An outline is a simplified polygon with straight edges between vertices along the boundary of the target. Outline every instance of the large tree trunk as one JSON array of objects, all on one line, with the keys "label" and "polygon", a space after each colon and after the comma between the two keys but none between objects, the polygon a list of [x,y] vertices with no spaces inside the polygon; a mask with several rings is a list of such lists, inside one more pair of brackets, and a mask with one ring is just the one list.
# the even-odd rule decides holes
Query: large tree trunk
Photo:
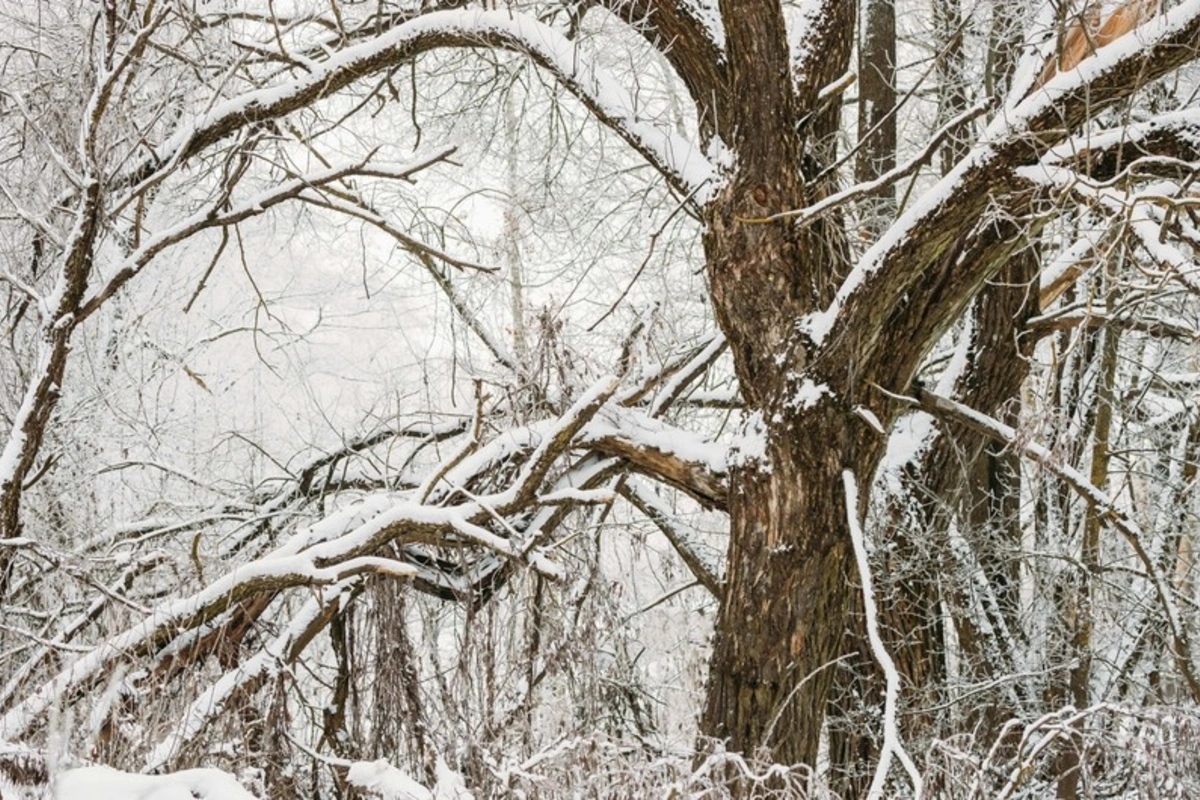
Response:
[{"label": "large tree trunk", "polygon": [[750,754],[764,751],[777,762],[815,764],[835,660],[842,656],[844,632],[857,581],[851,579],[853,561],[841,475],[849,467],[859,476],[871,476],[881,450],[863,431],[853,431],[846,414],[832,402],[821,402],[815,407],[768,425],[768,448],[763,457],[745,460],[731,472],[731,545],[725,597],[718,620],[704,728],[708,734],[727,740],[728,748]]},{"label": "large tree trunk", "polygon": [[[799,164],[818,169],[813,158],[805,158],[803,133],[781,123],[794,116],[789,86],[784,88],[775,111],[742,130],[741,169],[709,207],[705,244],[711,288],[718,319],[727,336],[750,419],[741,453],[730,466],[730,544],[725,593],[719,615],[702,730],[736,752],[768,755],[774,762],[815,764],[835,660],[841,655],[852,591],[848,573],[852,559],[841,473],[846,467],[869,479],[882,451],[883,440],[837,401],[839,386],[823,392],[801,378],[810,355],[795,325],[800,316],[828,304],[846,268],[846,234],[840,220],[832,217],[803,228],[788,223],[754,224],[745,220],[814,201],[823,188],[807,183]],[[731,41],[756,38],[745,31],[730,30]],[[848,58],[850,43],[848,32],[842,59]],[[767,100],[762,90],[755,93],[755,103]]]},{"label": "large tree trunk", "polygon": [[[843,73],[853,47],[854,3],[825,0],[826,49],[808,63],[791,64],[780,7],[769,0],[746,0],[725,16],[731,87],[734,148],[740,168],[707,209],[705,244],[710,287],[718,320],[727,337],[750,418],[742,454],[730,468],[730,543],[725,592],[718,620],[702,732],[745,754],[764,753],[777,762],[815,764],[833,670],[828,667],[841,655],[851,593],[847,570],[852,560],[841,474],[847,467],[869,480],[882,449],[882,439],[839,404],[837,385],[824,393],[802,379],[811,354],[796,327],[800,316],[829,304],[846,268],[846,232],[840,218],[830,217],[807,226],[779,223],[758,224],[747,221],[815,201],[829,187],[808,182],[831,151],[838,109],[821,107],[817,91]],[[796,90],[790,78],[794,65],[802,77]]]}]

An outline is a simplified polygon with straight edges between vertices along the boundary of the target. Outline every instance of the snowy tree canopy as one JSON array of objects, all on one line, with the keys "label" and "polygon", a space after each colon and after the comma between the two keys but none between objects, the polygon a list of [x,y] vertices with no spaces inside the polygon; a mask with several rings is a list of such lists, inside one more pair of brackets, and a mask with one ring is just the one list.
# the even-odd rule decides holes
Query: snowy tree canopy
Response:
[{"label": "snowy tree canopy", "polygon": [[506,3],[453,0],[0,0],[0,281],[5,341],[0,376],[0,779],[5,795],[118,797],[967,797],[1192,796],[1200,790],[1195,535],[1200,437],[1200,222],[1195,182],[1200,166],[1200,0],[515,0]]}]

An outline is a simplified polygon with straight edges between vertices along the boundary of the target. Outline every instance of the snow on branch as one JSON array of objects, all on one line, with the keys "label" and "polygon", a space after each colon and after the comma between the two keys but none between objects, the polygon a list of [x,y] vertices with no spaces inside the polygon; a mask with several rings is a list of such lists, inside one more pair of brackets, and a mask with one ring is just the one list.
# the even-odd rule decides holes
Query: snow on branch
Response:
[{"label": "snow on branch", "polygon": [[1186,255],[1178,248],[1164,241],[1162,227],[1163,221],[1154,218],[1147,204],[1136,204],[1130,209],[1128,217],[1129,228],[1135,238],[1154,261],[1171,277],[1193,294],[1200,294],[1200,279],[1196,276],[1200,267],[1194,259]]},{"label": "snow on branch", "polygon": [[[1047,713],[1023,726],[1019,720],[1011,720],[1005,724],[1002,735],[998,736],[983,764],[991,768],[978,771],[967,796],[974,797],[990,796],[1000,800],[1008,800],[1019,790],[1027,787],[1031,775],[1035,774],[1038,761],[1046,754],[1052,753],[1061,740],[1078,736],[1080,722],[1104,712],[1111,712],[1116,715],[1131,717],[1144,723],[1149,721],[1144,709],[1132,711],[1110,703],[1100,703],[1084,709],[1077,709],[1070,706]],[[1004,785],[988,794],[983,783],[985,777],[1008,777]],[[1005,775],[1002,752],[1009,749],[1013,754],[1007,759],[1011,765]],[[1022,727],[1021,735],[1016,737],[1017,729]]]},{"label": "snow on branch", "polygon": [[1149,119],[1122,125],[1099,131],[1086,131],[1059,144],[1046,153],[1042,162],[1050,165],[1076,167],[1093,179],[1103,178],[1109,180],[1118,177],[1120,171],[1129,171],[1140,165],[1152,168],[1156,159],[1146,160],[1146,156],[1164,157],[1182,160],[1186,163],[1176,162],[1176,167],[1183,167],[1190,172],[1200,151],[1200,109],[1190,107],[1154,115]]},{"label": "snow on branch", "polygon": [[514,508],[528,503],[558,457],[574,439],[576,435],[600,410],[617,389],[620,381],[614,376],[606,376],[593,384],[573,405],[554,427],[547,433],[526,462],[512,490],[504,503]]},{"label": "snow on branch", "polygon": [[[1020,169],[1021,175],[1050,188],[1071,193],[1083,203],[1108,215],[1111,221],[1106,230],[1128,234],[1161,269],[1160,277],[1171,278],[1193,294],[1200,294],[1200,281],[1196,274],[1199,267],[1194,258],[1167,241],[1166,233],[1174,221],[1180,221],[1179,209],[1190,210],[1200,205],[1200,200],[1186,192],[1185,184],[1165,179],[1142,185],[1138,192],[1119,187],[1118,176],[1098,182],[1072,169],[1044,162],[1038,166]],[[1176,162],[1174,166],[1184,166],[1188,173],[1187,182],[1195,171],[1195,165]],[[1178,231],[1185,240],[1189,230]],[[1200,243],[1192,240],[1193,247]],[[1077,270],[1075,277],[1082,273]]]},{"label": "snow on branch", "polygon": [[1057,331],[1078,328],[1096,328],[1113,327],[1123,330],[1142,332],[1154,336],[1191,341],[1200,339],[1200,330],[1183,319],[1143,314],[1123,314],[1119,311],[1111,312],[1103,305],[1094,305],[1090,307],[1073,307],[1034,317],[1026,321],[1026,326],[1039,334],[1046,334]]},{"label": "snow on branch", "polygon": [[721,598],[723,589],[723,571],[721,565],[710,560],[701,550],[702,545],[693,541],[685,523],[681,520],[650,490],[635,479],[623,483],[620,490],[621,495],[659,528],[692,574],[714,597]]},{"label": "snow on branch", "polygon": [[716,107],[727,90],[725,64],[726,37],[718,0],[599,0],[598,4],[620,19],[660,53],[672,65],[686,87],[697,107],[698,116],[711,122],[717,113]]},{"label": "snow on branch", "polygon": [[[499,437],[466,459],[455,460],[453,469],[433,468],[449,488],[427,498],[418,490],[406,494],[378,493],[301,530],[269,554],[236,568],[197,593],[162,605],[135,625],[84,653],[0,718],[0,736],[19,740],[50,708],[74,701],[80,694],[100,685],[118,664],[158,654],[205,626],[220,625],[223,615],[253,597],[263,609],[269,599],[290,588],[340,584],[366,572],[412,578],[422,573],[420,566],[377,555],[395,541],[409,558],[408,545],[474,546],[556,578],[560,569],[543,554],[538,543],[574,502],[611,499],[595,493],[596,483],[614,477],[615,459],[586,459],[555,482],[549,476],[564,455],[580,448],[594,449],[586,428],[619,386],[614,377],[601,378],[560,416],[523,431],[517,438]],[[263,652],[250,671],[229,676],[191,709],[181,736],[193,735],[220,694],[262,673],[290,639],[284,638]],[[532,508],[547,512],[526,534],[508,522],[508,517],[525,514]],[[508,488],[481,496],[467,490],[478,481],[496,480],[508,480]],[[337,594],[331,589],[317,606],[292,621],[302,627]],[[155,757],[167,758],[174,745],[164,743]]]},{"label": "snow on branch", "polygon": [[[1115,100],[1127,95],[1156,77],[1195,59],[1200,42],[1196,38],[1200,23],[1200,0],[1186,0],[1164,14],[1154,16],[1133,30],[1100,48],[1073,68],[1058,73],[1025,96],[1014,93],[1017,102],[1010,101],[988,128],[985,138],[993,140],[1022,130],[1052,132],[1045,129],[1055,121],[1072,128]],[[1066,131],[1060,130],[1056,137],[1061,139]]]},{"label": "snow on branch", "polygon": [[884,797],[885,785],[893,756],[899,758],[913,786],[914,796],[922,797],[923,782],[919,771],[902,743],[896,718],[901,682],[899,673],[883,642],[879,629],[878,612],[863,530],[859,520],[859,493],[856,479],[852,471],[848,469],[842,473],[846,502],[847,521],[855,556],[863,595],[867,634],[872,653],[884,674],[886,683],[882,746],[867,797],[872,800]]},{"label": "snow on branch", "polygon": [[[798,84],[809,84],[807,93],[817,98],[826,87],[812,84],[812,79],[820,74],[827,58],[830,45],[830,37],[839,30],[835,21],[839,4],[843,4],[843,0],[809,0],[800,4],[796,14],[789,20],[788,43],[794,79]],[[726,13],[739,13],[734,4],[729,4]]]},{"label": "snow on branch", "polygon": [[532,502],[550,469],[560,456],[575,444],[575,437],[592,419],[612,396],[619,384],[615,376],[606,376],[595,382],[561,417],[506,431],[481,447],[475,442],[468,443],[466,450],[452,458],[446,467],[434,472],[429,483],[417,492],[424,503],[435,504],[449,502],[458,493],[464,493],[471,481],[518,458],[523,459],[517,477],[511,485],[501,491],[478,497],[470,493],[471,500],[504,516]]},{"label": "snow on branch", "polygon": [[682,490],[707,507],[724,509],[727,499],[726,468],[728,449],[725,445],[707,440],[631,409],[615,409],[609,408],[586,429],[586,441],[599,452],[622,457],[644,474]]},{"label": "snow on branch", "polygon": [[646,400],[651,393],[656,394],[650,405],[650,415],[657,418],[668,409],[690,385],[704,374],[727,348],[727,343],[723,333],[718,330],[709,334],[697,344],[683,353],[665,361],[662,365],[642,372],[637,378],[634,386],[615,395],[613,400],[623,406],[632,407]]},{"label": "snow on branch", "polygon": [[459,270],[467,270],[490,273],[499,272],[499,267],[481,264],[453,255],[408,234],[398,228],[354,193],[341,189],[322,197],[301,197],[300,199],[311,205],[333,211],[359,219],[372,225],[395,240],[405,249],[434,258]]},{"label": "snow on branch", "polygon": [[252,691],[285,666],[293,661],[316,634],[337,612],[339,602],[357,581],[351,580],[325,588],[314,594],[292,618],[281,633],[270,640],[254,655],[241,661],[237,667],[225,673],[194,700],[170,733],[153,748],[146,760],[144,770],[150,772],[164,768],[187,742],[191,741],[214,719],[226,710],[226,706],[235,695]]},{"label": "snow on branch", "polygon": [[275,555],[262,558],[235,569],[194,595],[167,603],[130,628],[93,648],[6,712],[0,720],[0,737],[12,740],[23,738],[39,717],[55,705],[70,701],[77,694],[97,684],[118,663],[130,658],[149,654],[165,645],[182,632],[194,629],[215,618],[239,602],[261,592],[318,584],[333,584],[362,573],[379,573],[403,577],[415,575],[417,570],[410,565],[389,559],[367,556],[347,559],[339,565],[320,567],[314,555]]},{"label": "snow on branch", "polygon": [[[901,309],[921,325],[919,336],[932,338],[941,334],[943,317],[956,314],[994,265],[990,259],[976,258],[970,263],[958,264],[952,274],[930,268],[948,255],[948,247],[970,231],[991,205],[1027,185],[1016,170],[1039,161],[1046,151],[1067,138],[1075,128],[1150,82],[1196,59],[1200,52],[1200,0],[1186,0],[1168,12],[1148,20],[1135,31],[1116,40],[1071,70],[1058,75],[1017,103],[1004,109],[989,123],[978,144],[941,179],[910,206],[850,270],[829,306],[800,320],[800,327],[816,345],[844,339],[847,346],[855,346],[852,337],[830,336],[834,328],[849,330],[881,308]],[[923,339],[917,352],[933,343]],[[937,299],[937,313],[927,305]],[[860,360],[872,354],[855,353]]]},{"label": "snow on branch", "polygon": [[[12,416],[9,434],[0,453],[0,537],[15,536],[19,529],[18,519],[24,484],[33,466],[59,395],[69,347],[70,335],[76,320],[79,301],[84,293],[92,266],[92,253],[99,230],[102,213],[101,184],[89,166],[74,212],[74,221],[57,260],[55,285],[44,301],[36,360],[28,372],[24,392],[19,406]],[[0,557],[0,596],[6,591],[8,582],[7,554]]]},{"label": "snow on branch", "polygon": [[[678,13],[694,20],[702,29],[706,37],[719,51],[723,51],[725,46],[725,37],[724,28],[721,18],[718,0],[683,0],[676,4],[679,8]],[[654,4],[656,11],[670,4],[658,2]]]},{"label": "snow on branch", "polygon": [[[657,418],[675,403],[687,388],[710,368],[713,364],[726,350],[727,342],[722,332],[717,332],[697,350],[696,354],[675,371],[666,373],[669,377],[662,385],[650,408],[650,415]],[[656,381],[654,385],[661,383]]]},{"label": "snow on branch", "polygon": [[[312,602],[290,619],[276,639],[196,698],[173,733],[152,754],[153,766],[165,764],[185,741],[195,736],[238,688],[254,687],[297,648],[306,645],[346,586],[364,573],[383,574],[442,585],[436,547],[469,548],[483,554],[448,579],[463,597],[518,568],[530,568],[555,579],[562,570],[543,553],[547,539],[575,504],[613,501],[612,482],[632,467],[716,504],[723,504],[725,447],[690,435],[648,415],[640,406],[652,386],[673,398],[707,368],[725,346],[715,338],[643,379],[640,391],[618,395],[619,381],[610,375],[596,381],[559,415],[480,443],[473,436],[467,448],[430,469],[429,485],[402,492],[377,492],[298,531],[268,554],[233,569],[198,592],[160,605],[126,630],[88,649],[10,707],[0,721],[0,738],[21,739],[53,708],[68,706],[105,683],[122,665],[174,653],[182,664],[205,655],[207,648],[186,645],[264,613],[286,590],[304,587],[312,591]],[[377,442],[373,436],[350,444],[344,453],[310,462],[297,477],[297,489],[248,500],[247,507],[279,509],[281,504],[307,495],[321,466]],[[457,424],[415,433],[424,440],[463,433],[468,426]],[[710,588],[718,585],[717,570],[706,564],[697,566]],[[588,454],[563,469],[564,458],[581,450]],[[380,557],[394,543],[404,560]]]},{"label": "snow on branch", "polygon": [[749,224],[764,224],[789,219],[800,225],[811,224],[848,203],[873,194],[922,168],[941,147],[945,140],[967,123],[988,111],[988,102],[981,101],[953,118],[932,134],[930,140],[921,151],[906,162],[886,172],[874,179],[857,184],[829,195],[807,207],[777,213],[766,217],[741,219],[740,221]]},{"label": "snow on branch", "polygon": [[167,557],[160,553],[152,553],[138,559],[124,569],[121,575],[101,592],[99,596],[90,602],[84,611],[66,623],[58,634],[50,641],[41,643],[9,677],[0,692],[0,707],[5,707],[28,680],[30,676],[55,654],[56,647],[70,643],[86,625],[94,621],[113,604],[115,598],[124,599],[124,594],[136,577],[167,561]]}]

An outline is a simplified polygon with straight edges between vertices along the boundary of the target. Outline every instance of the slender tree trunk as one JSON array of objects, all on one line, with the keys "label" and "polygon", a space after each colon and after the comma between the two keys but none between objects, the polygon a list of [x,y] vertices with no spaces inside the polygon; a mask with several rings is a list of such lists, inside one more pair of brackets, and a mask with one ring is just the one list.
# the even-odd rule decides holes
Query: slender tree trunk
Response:
[{"label": "slender tree trunk", "polygon": [[[895,83],[896,55],[896,21],[894,0],[868,0],[865,7],[858,61],[859,84],[858,127],[859,148],[855,164],[855,179],[860,182],[874,180],[896,166],[897,126],[894,112],[897,98]],[[895,187],[891,183],[871,194],[871,212],[865,220],[868,231],[874,236],[885,230],[895,211]]]},{"label": "slender tree trunk", "polygon": [[[949,673],[941,619],[943,602],[963,611],[969,600],[946,575],[956,565],[931,561],[922,551],[951,552],[947,532],[956,520],[973,533],[969,538],[989,580],[999,616],[989,628],[1015,630],[1019,579],[1012,556],[1020,542],[1019,511],[1020,479],[1018,457],[986,441],[973,432],[948,425],[930,447],[909,480],[908,494],[921,510],[895,538],[896,557],[907,565],[901,591],[904,601],[889,609],[896,630],[909,632],[907,646],[895,648],[894,659],[912,691],[935,690]],[[1036,280],[1040,263],[1036,247],[1027,246],[1009,258],[994,280],[983,287],[970,313],[971,339],[966,371],[955,384],[955,395],[965,404],[1015,424],[1021,386],[1027,376],[1035,338],[1025,331],[1027,321],[1039,311]],[[945,121],[965,107],[961,44],[962,14],[958,0],[937,0],[934,17],[939,36],[939,121]],[[1019,42],[1016,3],[997,2],[994,9],[985,88],[996,96],[1007,90]],[[976,625],[981,608],[954,616],[959,645],[965,655],[964,668],[983,680],[1004,669],[1005,657]],[[986,736],[1012,712],[1010,700],[1000,692],[985,697],[983,716],[966,714],[965,728]],[[909,737],[960,733],[964,727],[935,729],[935,720],[925,715],[909,716]],[[943,149],[943,164],[962,155],[963,139],[955,136]],[[1019,238],[1033,234],[1010,229],[1005,235]],[[925,563],[924,572],[913,563]]]},{"label": "slender tree trunk", "polygon": [[[92,248],[98,233],[101,213],[101,189],[98,181],[92,180],[82,189],[76,213],[76,224],[58,259],[59,272],[51,298],[57,300],[42,323],[39,335],[37,368],[30,375],[21,405],[16,413],[7,441],[0,450],[0,540],[21,537],[22,529],[20,512],[26,481],[32,473],[43,441],[59,399],[78,310],[88,284],[92,261]],[[13,550],[4,547],[0,552],[0,602],[5,601],[9,588]]]},{"label": "slender tree trunk", "polygon": [[[933,7],[935,38],[934,44],[939,50],[936,64],[939,86],[937,124],[941,125],[963,112],[969,104],[964,77],[963,16],[960,0],[935,0]],[[971,140],[969,130],[961,128],[950,137],[941,150],[941,171],[946,174],[969,149]]]}]

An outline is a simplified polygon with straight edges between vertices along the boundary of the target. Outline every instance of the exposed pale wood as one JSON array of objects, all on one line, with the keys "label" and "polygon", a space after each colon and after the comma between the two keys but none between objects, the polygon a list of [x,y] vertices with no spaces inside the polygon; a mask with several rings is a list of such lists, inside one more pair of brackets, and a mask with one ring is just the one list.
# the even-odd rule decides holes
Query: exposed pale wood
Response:
[{"label": "exposed pale wood", "polygon": [[1156,13],[1160,5],[1159,0],[1126,0],[1101,21],[1102,4],[1094,0],[1079,14],[1074,16],[1061,41],[1060,52],[1046,64],[1036,85],[1040,87],[1059,73],[1070,71],[1099,49],[1130,32]]}]

